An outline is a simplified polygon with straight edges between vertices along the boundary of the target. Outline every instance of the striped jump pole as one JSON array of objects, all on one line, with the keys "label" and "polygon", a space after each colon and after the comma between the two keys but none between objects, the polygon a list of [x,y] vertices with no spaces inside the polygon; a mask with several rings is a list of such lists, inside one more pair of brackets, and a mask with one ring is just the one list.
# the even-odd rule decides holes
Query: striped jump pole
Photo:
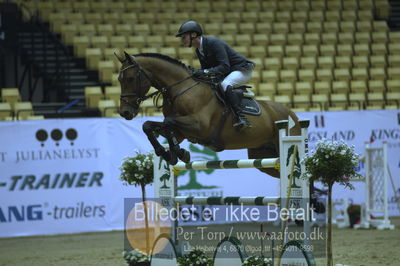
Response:
[{"label": "striped jump pole", "polygon": [[258,206],[275,205],[279,203],[279,197],[196,197],[176,196],[174,198],[174,202],[181,205],[245,205]]},{"label": "striped jump pole", "polygon": [[228,169],[251,168],[279,168],[279,158],[274,158],[272,159],[254,159],[232,160],[210,161],[195,161],[188,163],[179,162],[172,167],[176,170],[195,170],[218,169]]}]

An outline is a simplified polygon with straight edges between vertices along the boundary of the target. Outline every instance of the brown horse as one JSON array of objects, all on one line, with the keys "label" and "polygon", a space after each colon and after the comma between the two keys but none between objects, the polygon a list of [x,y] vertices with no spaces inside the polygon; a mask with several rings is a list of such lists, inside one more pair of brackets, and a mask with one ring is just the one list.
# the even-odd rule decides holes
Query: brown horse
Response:
[{"label": "brown horse", "polygon": [[[162,110],[164,115],[164,122],[146,121],[143,125],[143,129],[154,148],[157,155],[161,156],[172,164],[176,164],[177,157],[186,162],[190,160],[190,154],[179,147],[179,143],[185,139],[193,143],[199,143],[215,151],[220,151],[226,149],[247,149],[249,158],[255,159],[262,158],[274,158],[279,157],[278,129],[274,121],[287,120],[289,116],[296,122],[291,131],[291,135],[300,135],[300,128],[297,117],[290,109],[276,102],[260,101],[261,115],[255,116],[246,115],[253,127],[239,132],[233,128],[233,117],[226,107],[218,99],[209,84],[201,82],[192,78],[190,69],[185,65],[177,60],[161,54],[140,54],[132,57],[125,52],[125,58],[116,55],[122,65],[120,70],[119,79],[121,87],[120,115],[129,121],[138,114],[140,103],[150,97],[147,93],[152,85],[163,98]],[[167,138],[170,148],[168,152],[158,141],[156,137],[158,133]],[[279,172],[274,169],[259,169],[273,177],[279,177]]]}]

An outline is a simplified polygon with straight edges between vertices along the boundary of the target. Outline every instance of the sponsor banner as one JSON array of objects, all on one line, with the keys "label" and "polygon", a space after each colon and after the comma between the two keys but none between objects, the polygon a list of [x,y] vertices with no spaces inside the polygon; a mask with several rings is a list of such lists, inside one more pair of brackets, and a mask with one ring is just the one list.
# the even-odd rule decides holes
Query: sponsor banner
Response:
[{"label": "sponsor banner", "polygon": [[119,179],[119,167],[124,156],[133,155],[134,148],[149,152],[151,148],[141,131],[141,124],[144,120],[140,119],[133,123],[120,119],[67,119],[59,120],[8,122],[0,123],[0,237],[51,234],[123,229],[123,198],[131,196],[140,195],[139,189],[122,185]]},{"label": "sponsor banner", "polygon": [[[0,237],[114,230],[123,229],[124,224],[123,203],[125,198],[141,198],[140,188],[129,186],[124,186],[119,179],[120,172],[119,167],[124,157],[134,155],[135,149],[148,153],[152,148],[142,130],[142,123],[147,120],[159,121],[163,118],[136,118],[131,121],[115,118],[75,119],[9,122],[0,122]],[[400,110],[383,110],[381,111],[354,111],[340,112],[298,113],[300,119],[310,119],[309,137],[310,151],[314,148],[318,140],[324,138],[342,139],[347,143],[355,146],[356,151],[364,156],[365,152],[364,142],[374,139],[374,145],[379,145],[385,140],[388,144],[388,162],[393,180],[393,188],[390,179],[388,190],[390,215],[400,215],[398,208],[400,193]],[[204,196],[279,196],[279,179],[273,178],[255,169],[183,171],[178,180],[178,191],[179,195]],[[216,153],[202,146],[185,142],[181,146],[191,151],[192,160],[214,160],[243,159],[247,158],[247,150],[235,150]],[[363,182],[354,182],[356,189],[353,191],[338,185],[334,186],[334,200],[349,198],[356,203],[365,201],[365,188]],[[153,186],[147,186],[147,194],[149,198],[153,197]],[[365,164],[360,162],[359,173],[365,174]]]}]

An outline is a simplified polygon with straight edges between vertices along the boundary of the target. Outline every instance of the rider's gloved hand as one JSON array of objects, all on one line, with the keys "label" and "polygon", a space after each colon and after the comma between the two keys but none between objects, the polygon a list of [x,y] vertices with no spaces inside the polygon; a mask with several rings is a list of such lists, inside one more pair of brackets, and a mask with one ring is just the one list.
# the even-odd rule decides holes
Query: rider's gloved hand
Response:
[{"label": "rider's gloved hand", "polygon": [[196,78],[200,78],[204,77],[205,73],[204,70],[200,69],[196,69],[197,70],[194,70],[192,75],[194,75],[192,76]]},{"label": "rider's gloved hand", "polygon": [[201,79],[205,79],[209,78],[211,74],[209,70],[207,69],[197,69],[193,71],[193,77]]}]

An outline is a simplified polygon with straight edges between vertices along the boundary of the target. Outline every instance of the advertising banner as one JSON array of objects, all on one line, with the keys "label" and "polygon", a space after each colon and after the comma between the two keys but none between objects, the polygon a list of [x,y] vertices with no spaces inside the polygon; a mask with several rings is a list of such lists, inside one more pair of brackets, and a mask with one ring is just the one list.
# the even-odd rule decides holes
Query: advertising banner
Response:
[{"label": "advertising banner", "polygon": [[[0,237],[65,233],[110,230],[123,228],[123,198],[139,195],[139,190],[131,187],[123,186],[119,178],[119,167],[123,157],[131,155],[134,149],[150,150],[151,148],[139,133],[141,127],[134,128],[131,123],[127,123],[121,119],[66,119],[58,120],[8,122],[0,123]],[[136,123],[140,124],[140,118]]]}]

